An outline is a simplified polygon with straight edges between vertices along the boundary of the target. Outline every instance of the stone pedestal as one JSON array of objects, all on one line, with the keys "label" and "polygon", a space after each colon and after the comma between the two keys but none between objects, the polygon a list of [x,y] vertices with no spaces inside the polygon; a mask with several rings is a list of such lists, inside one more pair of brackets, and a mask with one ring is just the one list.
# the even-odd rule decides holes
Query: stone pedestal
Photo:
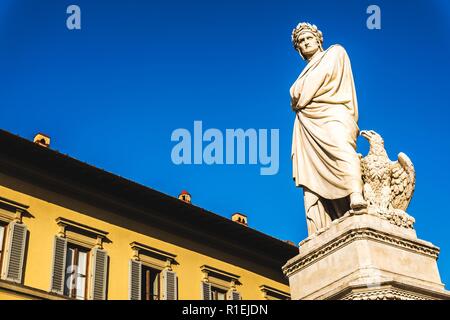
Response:
[{"label": "stone pedestal", "polygon": [[414,230],[395,225],[376,214],[370,214],[366,212],[357,214],[350,212],[343,217],[334,221],[330,227],[306,239],[300,243],[299,254],[283,266],[283,271],[289,279],[292,300],[305,299],[412,299],[416,300],[429,299],[450,299],[450,292],[445,290],[441,281],[436,261],[439,253],[439,248],[429,242],[418,239]]}]

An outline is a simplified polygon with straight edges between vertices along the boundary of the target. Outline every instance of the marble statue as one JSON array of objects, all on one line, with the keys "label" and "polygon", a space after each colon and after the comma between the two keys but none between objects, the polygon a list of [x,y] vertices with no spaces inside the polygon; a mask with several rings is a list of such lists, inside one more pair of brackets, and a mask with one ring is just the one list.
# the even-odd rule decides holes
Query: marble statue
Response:
[{"label": "marble statue", "polygon": [[356,210],[363,209],[368,206],[362,195],[363,189],[360,160],[356,150],[356,141],[359,132],[357,99],[349,57],[341,45],[332,45],[327,50],[323,49],[323,34],[317,27],[308,23],[300,23],[292,32],[292,40],[294,48],[307,63],[303,70],[290,89],[291,107],[295,114],[292,144],[293,176],[296,186],[303,188],[308,230],[309,235],[329,226],[331,221],[342,216],[351,209]]},{"label": "marble statue", "polygon": [[388,220],[392,223],[402,227],[412,228],[415,220],[405,212],[411,200],[415,186],[415,170],[411,161],[407,155],[402,152],[398,154],[398,161],[393,162],[390,160],[384,147],[384,141],[380,135],[372,130],[368,131],[362,130],[361,135],[369,141],[370,147],[369,153],[361,160],[362,179],[364,184],[363,189],[364,196],[368,203],[368,209],[373,212],[381,215],[381,217]]},{"label": "marble statue", "polygon": [[[295,113],[295,120],[292,141],[293,176],[296,186],[303,187],[308,230],[308,236],[299,243],[299,254],[287,261],[281,270],[289,280],[291,300],[422,300],[426,299],[449,300],[450,295],[441,280],[437,263],[440,249],[431,243],[418,238],[413,225],[415,221],[406,211],[415,190],[416,173],[412,161],[403,153],[399,153],[397,162],[390,160],[384,146],[384,139],[373,130],[358,130],[358,107],[350,62],[344,47],[332,44],[327,50],[323,50],[323,35],[317,27],[308,23],[301,23],[291,32],[294,47],[307,64],[290,89],[291,107]],[[365,157],[356,152],[356,140],[360,131],[361,135],[369,141],[370,149]]]}]

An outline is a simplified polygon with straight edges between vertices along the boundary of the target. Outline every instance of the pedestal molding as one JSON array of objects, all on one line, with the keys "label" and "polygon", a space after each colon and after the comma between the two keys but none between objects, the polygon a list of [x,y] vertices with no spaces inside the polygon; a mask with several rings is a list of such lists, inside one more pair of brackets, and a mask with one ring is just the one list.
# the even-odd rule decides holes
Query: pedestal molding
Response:
[{"label": "pedestal molding", "polygon": [[312,252],[304,256],[299,255],[288,261],[283,267],[283,271],[288,277],[292,274],[311,264],[325,256],[352,242],[352,241],[368,239],[388,243],[391,245],[403,248],[413,252],[429,256],[437,260],[440,251],[438,247],[427,245],[418,241],[406,240],[399,237],[390,235],[381,231],[371,228],[362,228],[360,229],[352,229],[342,234],[341,236],[330,241],[324,245],[319,249]]}]

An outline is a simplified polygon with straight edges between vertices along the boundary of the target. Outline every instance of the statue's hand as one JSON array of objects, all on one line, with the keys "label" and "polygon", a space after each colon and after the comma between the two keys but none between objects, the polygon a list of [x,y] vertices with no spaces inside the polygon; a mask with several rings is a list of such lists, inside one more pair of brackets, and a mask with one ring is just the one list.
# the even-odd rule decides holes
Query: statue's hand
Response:
[{"label": "statue's hand", "polygon": [[297,104],[297,101],[299,100],[291,100],[291,108],[296,114],[299,110],[300,112],[300,109]]},{"label": "statue's hand", "polygon": [[296,113],[300,111],[302,108],[299,108],[297,104],[292,104],[291,106],[292,110]]}]

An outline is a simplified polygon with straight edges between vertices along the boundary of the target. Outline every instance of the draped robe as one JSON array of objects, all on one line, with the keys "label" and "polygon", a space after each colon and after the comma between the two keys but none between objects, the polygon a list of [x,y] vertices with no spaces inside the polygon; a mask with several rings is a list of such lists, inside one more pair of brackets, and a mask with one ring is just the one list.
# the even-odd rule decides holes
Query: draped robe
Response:
[{"label": "draped robe", "polygon": [[[291,99],[291,107],[296,110],[292,141],[293,176],[296,186],[302,186],[305,191],[305,205],[307,213],[311,206],[316,205],[319,198],[338,201],[354,192],[362,192],[362,186],[360,160],[356,152],[356,141],[359,131],[357,123],[358,119],[358,110],[357,101],[350,61],[344,48],[339,45],[333,45],[325,51],[317,53],[308,63],[290,89]],[[329,217],[325,217],[323,205],[320,205],[315,220],[327,220],[321,222],[314,222],[323,227],[329,224]]]}]

